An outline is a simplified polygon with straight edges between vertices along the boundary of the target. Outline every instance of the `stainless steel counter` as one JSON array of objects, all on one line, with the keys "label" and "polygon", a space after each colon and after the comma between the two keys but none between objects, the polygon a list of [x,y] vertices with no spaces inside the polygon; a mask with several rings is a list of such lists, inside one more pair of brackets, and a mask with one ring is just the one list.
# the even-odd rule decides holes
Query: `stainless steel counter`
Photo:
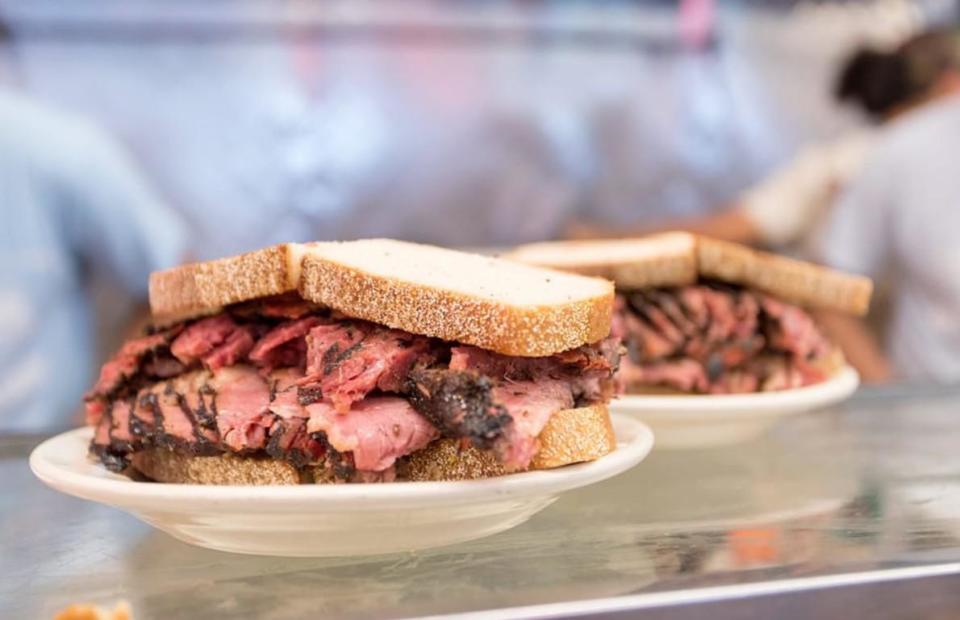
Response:
[{"label": "stainless steel counter", "polygon": [[352,559],[293,559],[238,556],[190,547],[154,530],[121,512],[58,494],[33,479],[25,458],[39,437],[1,437],[0,448],[0,618],[47,618],[68,602],[129,600],[139,620],[176,617],[217,618],[389,617],[500,610],[499,615],[571,615],[674,618],[797,617],[944,618],[960,616],[960,391],[905,389],[861,392],[843,408],[791,419],[760,440],[725,449],[654,453],[634,470],[609,481],[570,494],[513,531],[478,541],[419,553]]}]

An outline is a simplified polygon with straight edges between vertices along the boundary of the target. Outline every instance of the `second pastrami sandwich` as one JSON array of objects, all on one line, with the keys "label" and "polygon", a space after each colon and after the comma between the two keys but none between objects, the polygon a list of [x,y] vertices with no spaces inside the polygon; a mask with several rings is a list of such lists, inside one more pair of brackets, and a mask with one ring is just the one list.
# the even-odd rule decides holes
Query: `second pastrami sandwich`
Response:
[{"label": "second pastrami sandwich", "polygon": [[866,313],[873,286],[869,279],[823,268],[814,264],[757,251],[739,245],[679,232],[619,241],[577,241],[534,244],[517,248],[505,257],[518,261],[612,279],[618,289],[613,332],[622,338],[627,350],[620,367],[620,377],[628,392],[745,393],[791,389],[823,382],[845,365],[841,351],[821,332],[810,310],[821,309],[859,315]]},{"label": "second pastrami sandwich", "polygon": [[607,407],[621,350],[618,340],[609,336],[614,295],[610,282],[526,266],[498,259],[390,240],[352,242],[280,245],[240,256],[180,267],[151,275],[150,297],[154,326],[146,336],[128,341],[104,366],[87,399],[87,422],[96,429],[90,452],[110,469],[162,482],[221,484],[280,484],[476,478],[597,459],[615,448]]}]

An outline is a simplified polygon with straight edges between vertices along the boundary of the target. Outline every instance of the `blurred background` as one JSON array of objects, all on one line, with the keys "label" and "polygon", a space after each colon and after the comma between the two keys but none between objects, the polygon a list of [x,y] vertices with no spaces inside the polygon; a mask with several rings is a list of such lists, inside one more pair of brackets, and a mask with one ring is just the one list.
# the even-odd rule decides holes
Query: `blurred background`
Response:
[{"label": "blurred background", "polygon": [[[763,216],[758,195],[790,198],[812,190],[812,202],[837,201],[865,158],[861,131],[937,94],[953,59],[939,58],[923,83],[875,89],[861,71],[848,75],[845,91],[838,81],[858,50],[890,55],[918,33],[954,27],[959,2],[946,0],[807,1],[427,2],[298,2],[107,0],[0,0],[0,240],[0,427],[16,429],[66,423],[99,360],[116,345],[142,309],[148,272],[189,259],[209,259],[283,241],[388,236],[455,246],[496,247],[549,238],[605,235],[677,224],[862,271],[869,266],[834,249],[811,250],[805,233],[783,229],[778,198]],[[919,379],[944,382],[960,378],[960,354],[945,373],[928,372]],[[941,310],[956,336],[959,292]],[[36,386],[53,375],[56,383],[38,401]],[[742,213],[755,213],[746,227]]]}]

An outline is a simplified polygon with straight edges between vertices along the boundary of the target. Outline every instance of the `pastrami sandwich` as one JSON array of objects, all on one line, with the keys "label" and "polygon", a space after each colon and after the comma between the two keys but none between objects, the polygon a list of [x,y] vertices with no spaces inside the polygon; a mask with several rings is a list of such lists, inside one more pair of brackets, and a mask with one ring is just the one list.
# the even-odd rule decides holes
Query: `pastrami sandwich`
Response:
[{"label": "pastrami sandwich", "polygon": [[860,315],[866,313],[873,287],[870,279],[833,271],[813,264],[753,250],[744,246],[679,232],[628,240],[555,242],[521,246],[505,256],[513,260],[612,279],[618,288],[613,333],[622,338],[627,350],[618,372],[628,392],[735,393],[782,390],[810,385],[826,380],[844,365],[843,355],[821,332],[808,309],[821,309]]},{"label": "pastrami sandwich", "polygon": [[150,302],[155,324],[145,336],[126,342],[102,370],[86,401],[88,423],[96,428],[90,452],[110,469],[163,482],[222,484],[279,484],[476,478],[597,459],[614,449],[614,440],[606,406],[614,391],[614,374],[622,351],[618,340],[609,336],[615,291],[608,281],[531,267],[503,260],[392,240],[366,240],[352,242],[279,245],[236,257],[184,266],[150,276]]}]

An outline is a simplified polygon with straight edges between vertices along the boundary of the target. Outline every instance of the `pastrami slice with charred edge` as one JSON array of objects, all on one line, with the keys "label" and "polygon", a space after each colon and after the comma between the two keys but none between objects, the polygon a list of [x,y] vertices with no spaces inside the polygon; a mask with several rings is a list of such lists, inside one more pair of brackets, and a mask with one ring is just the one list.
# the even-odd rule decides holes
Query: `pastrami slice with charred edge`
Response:
[{"label": "pastrami slice with charred edge", "polygon": [[120,388],[140,371],[141,365],[148,354],[166,346],[174,335],[178,332],[180,328],[172,328],[163,331],[127,341],[110,360],[105,363],[101,368],[98,379],[94,386],[86,396],[87,401],[100,397],[109,396]]},{"label": "pastrami slice with charred edge", "polygon": [[496,441],[505,434],[507,427],[512,424],[512,419],[503,406],[493,402],[491,393],[493,385],[489,378],[468,372],[445,369],[416,369],[410,373],[406,388],[408,396],[414,408],[429,420],[447,437],[467,439],[476,447],[482,449],[491,449]]},{"label": "pastrami slice with charred edge", "polygon": [[368,328],[365,332],[352,331],[347,327],[339,333],[329,330],[322,330],[323,338],[315,334],[322,328],[313,329],[308,337],[308,359],[307,374],[298,384],[305,386],[318,385],[325,398],[341,412],[347,412],[353,403],[361,400],[376,389],[386,392],[399,392],[402,388],[407,373],[418,357],[429,352],[429,340],[394,330]]}]

